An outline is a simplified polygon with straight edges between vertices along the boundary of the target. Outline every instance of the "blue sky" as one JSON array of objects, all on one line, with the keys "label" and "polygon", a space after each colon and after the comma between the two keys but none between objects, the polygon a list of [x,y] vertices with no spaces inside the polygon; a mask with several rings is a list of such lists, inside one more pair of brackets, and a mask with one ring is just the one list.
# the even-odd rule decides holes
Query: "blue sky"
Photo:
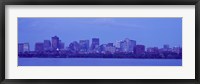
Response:
[{"label": "blue sky", "polygon": [[163,47],[163,44],[168,44],[171,46],[169,47],[176,46],[182,46],[182,18],[18,18],[18,42],[21,43],[28,42],[32,51],[34,48],[34,44],[37,42],[43,42],[43,40],[51,40],[51,37],[57,35],[65,44],[67,47],[69,43],[73,41],[85,40],[86,39],[90,40],[90,44],[91,42],[91,38],[100,38],[100,44],[111,42],[116,43],[114,42],[122,40],[126,38],[127,38],[138,41],[137,42],[137,44],[142,44],[146,46],[147,47]]}]

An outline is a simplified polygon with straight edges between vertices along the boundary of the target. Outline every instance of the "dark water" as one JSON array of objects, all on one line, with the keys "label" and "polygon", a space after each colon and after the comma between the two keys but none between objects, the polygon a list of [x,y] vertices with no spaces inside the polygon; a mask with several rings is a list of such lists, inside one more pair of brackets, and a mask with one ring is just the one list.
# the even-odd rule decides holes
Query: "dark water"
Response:
[{"label": "dark water", "polygon": [[19,58],[18,61],[18,66],[182,66],[182,59],[120,59],[106,58],[108,59],[102,58]]}]

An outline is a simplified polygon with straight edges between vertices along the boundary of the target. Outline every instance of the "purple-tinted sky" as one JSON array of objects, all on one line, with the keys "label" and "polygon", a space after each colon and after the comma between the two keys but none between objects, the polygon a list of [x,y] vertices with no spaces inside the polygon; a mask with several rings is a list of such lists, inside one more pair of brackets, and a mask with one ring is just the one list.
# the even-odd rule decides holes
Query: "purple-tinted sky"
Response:
[{"label": "purple-tinted sky", "polygon": [[70,42],[88,39],[91,44],[91,38],[100,38],[100,44],[111,42],[116,43],[114,42],[122,40],[126,38],[127,38],[138,41],[137,42],[137,44],[143,44],[147,47],[151,47],[155,46],[159,47],[163,47],[163,44],[168,44],[171,46],[169,47],[176,46],[182,46],[182,18],[18,18],[18,42],[21,43],[27,42],[30,43],[30,47],[33,51],[35,42],[43,42],[43,40],[51,40],[51,37],[57,35],[65,44],[65,46],[69,44]]}]

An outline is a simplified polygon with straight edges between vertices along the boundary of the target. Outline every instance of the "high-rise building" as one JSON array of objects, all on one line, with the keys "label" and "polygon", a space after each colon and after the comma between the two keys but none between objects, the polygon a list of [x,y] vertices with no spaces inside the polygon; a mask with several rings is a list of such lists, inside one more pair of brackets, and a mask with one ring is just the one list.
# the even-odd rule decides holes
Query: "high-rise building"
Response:
[{"label": "high-rise building", "polygon": [[45,51],[50,50],[51,50],[51,44],[50,40],[44,40],[44,49]]},{"label": "high-rise building", "polygon": [[128,42],[129,48],[129,52],[133,52],[136,45],[136,41],[134,40],[129,40]]},{"label": "high-rise building", "polygon": [[64,49],[65,44],[62,42],[60,43],[59,44],[59,49]]},{"label": "high-rise building", "polygon": [[18,43],[18,52],[23,52],[23,43]]},{"label": "high-rise building", "polygon": [[113,46],[113,43],[108,43],[106,46],[105,51],[112,53],[115,53],[116,47]]},{"label": "high-rise building", "polygon": [[59,38],[57,36],[53,36],[55,37],[52,37],[52,46],[53,50],[55,50],[59,49]]},{"label": "high-rise building", "polygon": [[118,41],[113,45],[117,48],[120,48],[120,42],[122,41]]},{"label": "high-rise building", "polygon": [[145,52],[145,46],[143,45],[136,45],[135,48],[135,54],[144,54]]},{"label": "high-rise building", "polygon": [[124,52],[128,52],[128,46],[126,42],[125,41],[121,41],[120,44],[120,51]]},{"label": "high-rise building", "polygon": [[101,46],[100,44],[100,49],[99,49],[101,53],[105,53],[106,51],[107,44],[106,46],[106,44],[102,44]]},{"label": "high-rise building", "polygon": [[40,42],[42,43],[39,42],[35,44],[35,51],[39,52],[44,51],[44,43]]},{"label": "high-rise building", "polygon": [[60,39],[59,42],[59,49],[64,49],[64,44],[63,41],[62,43]]},{"label": "high-rise building", "polygon": [[129,40],[127,37],[125,40],[120,42],[120,48],[122,52],[133,52],[136,45],[136,41],[132,40]]},{"label": "high-rise building", "polygon": [[80,50],[80,46],[78,42],[75,41],[69,44],[69,48],[71,51],[78,52]]},{"label": "high-rise building", "polygon": [[158,53],[159,51],[158,47],[149,47],[148,49],[147,47],[147,52],[150,53]]},{"label": "high-rise building", "polygon": [[106,46],[105,51],[112,53],[115,53],[116,47],[112,46]]},{"label": "high-rise building", "polygon": [[24,53],[25,52],[29,52],[30,51],[29,47],[29,43],[24,43],[23,48]]},{"label": "high-rise building", "polygon": [[18,46],[18,52],[29,52],[30,51],[29,44],[30,43],[19,43]]},{"label": "high-rise building", "polygon": [[88,52],[89,48],[89,40],[80,40],[79,43],[80,47],[80,51],[83,52]]},{"label": "high-rise building", "polygon": [[94,50],[98,48],[99,46],[99,38],[92,38],[91,50]]}]

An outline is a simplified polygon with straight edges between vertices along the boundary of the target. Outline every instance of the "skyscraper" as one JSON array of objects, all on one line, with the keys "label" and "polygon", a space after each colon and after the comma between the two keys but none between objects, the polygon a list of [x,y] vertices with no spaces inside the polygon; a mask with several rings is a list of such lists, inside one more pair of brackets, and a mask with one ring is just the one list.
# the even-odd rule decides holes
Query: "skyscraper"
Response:
[{"label": "skyscraper", "polygon": [[59,44],[59,49],[64,49],[65,44],[62,42],[60,43]]},{"label": "skyscraper", "polygon": [[145,46],[143,45],[136,45],[135,48],[135,54],[144,54],[145,52]]},{"label": "skyscraper", "polygon": [[113,45],[117,48],[120,48],[120,42],[122,41],[118,41]]},{"label": "skyscraper", "polygon": [[129,46],[129,52],[133,52],[135,48],[136,44],[136,41],[134,40],[129,40],[128,44]]},{"label": "skyscraper", "polygon": [[100,44],[100,49],[99,49],[101,53],[105,53],[107,45],[106,44],[102,44],[101,46]]},{"label": "skyscraper", "polygon": [[80,51],[83,52],[87,52],[89,49],[89,40],[80,40],[79,43],[80,47]]},{"label": "skyscraper", "polygon": [[106,51],[111,53],[115,53],[116,47],[113,46],[113,43],[108,43],[105,49]]},{"label": "skyscraper", "polygon": [[23,52],[23,43],[18,43],[18,52]]},{"label": "skyscraper", "polygon": [[128,46],[126,42],[125,41],[121,41],[120,44],[120,51],[124,52],[128,52]]},{"label": "skyscraper", "polygon": [[64,44],[63,41],[62,43],[60,39],[59,42],[59,49],[64,49]]},{"label": "skyscraper", "polygon": [[29,47],[29,43],[24,43],[23,46],[23,51],[25,52],[29,52],[30,51]]},{"label": "skyscraper", "polygon": [[35,51],[39,52],[44,51],[44,43],[40,42],[42,43],[39,42],[35,44]]},{"label": "skyscraper", "polygon": [[52,37],[52,46],[53,50],[55,50],[59,49],[59,38],[57,36],[53,36],[55,37]]},{"label": "skyscraper", "polygon": [[150,53],[158,53],[159,51],[158,47],[149,47],[148,49],[147,47],[147,52]]},{"label": "skyscraper", "polygon": [[80,46],[78,42],[76,41],[73,42],[69,44],[69,49],[74,52],[78,52],[80,50]]},{"label": "skyscraper", "polygon": [[92,38],[91,50],[94,50],[99,47],[99,38]]},{"label": "skyscraper", "polygon": [[45,51],[50,50],[51,50],[51,44],[50,40],[44,40],[44,49]]},{"label": "skyscraper", "polygon": [[134,50],[135,45],[136,47],[136,41],[128,39],[127,37],[125,40],[120,42],[120,48],[122,52],[133,52]]},{"label": "skyscraper", "polygon": [[29,52],[30,51],[29,44],[30,43],[19,43],[18,46],[18,52]]}]

